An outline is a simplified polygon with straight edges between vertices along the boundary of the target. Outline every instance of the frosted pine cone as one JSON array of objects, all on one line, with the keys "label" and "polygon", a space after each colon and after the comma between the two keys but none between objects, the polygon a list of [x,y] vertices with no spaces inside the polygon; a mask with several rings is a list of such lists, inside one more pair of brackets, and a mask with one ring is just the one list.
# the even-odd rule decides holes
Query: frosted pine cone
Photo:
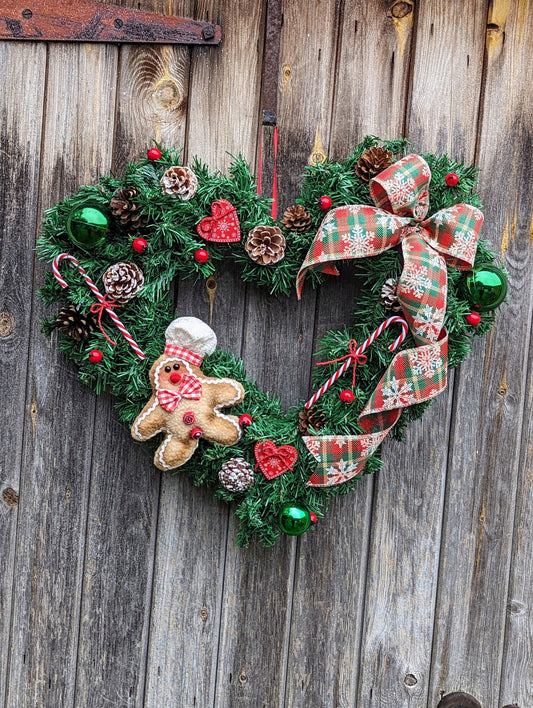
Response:
[{"label": "frosted pine cone", "polygon": [[364,151],[359,158],[355,166],[355,171],[358,177],[364,182],[369,182],[372,178],[376,176],[392,163],[393,152],[375,146]]},{"label": "frosted pine cone", "polygon": [[393,278],[387,279],[382,287],[381,296],[381,303],[385,308],[394,312],[398,312],[402,309],[397,296],[397,289],[398,281]]},{"label": "frosted pine cone", "polygon": [[269,265],[274,264],[283,259],[285,252],[286,241],[279,227],[271,226],[257,226],[249,232],[245,245],[245,249],[252,260],[260,265]]},{"label": "frosted pine cone", "polygon": [[229,460],[223,464],[219,472],[219,480],[225,488],[232,492],[240,492],[245,490],[252,486],[254,481],[254,475],[252,466],[242,457],[237,457]]},{"label": "frosted pine cone", "polygon": [[111,296],[114,300],[120,304],[125,304],[138,294],[144,283],[144,276],[140,268],[136,264],[119,262],[109,267],[105,272],[102,278],[106,293]]},{"label": "frosted pine cone", "polygon": [[163,193],[174,198],[181,196],[184,201],[190,200],[196,193],[198,186],[198,181],[194,172],[189,168],[185,166],[173,166],[166,170],[160,181],[163,188]]}]

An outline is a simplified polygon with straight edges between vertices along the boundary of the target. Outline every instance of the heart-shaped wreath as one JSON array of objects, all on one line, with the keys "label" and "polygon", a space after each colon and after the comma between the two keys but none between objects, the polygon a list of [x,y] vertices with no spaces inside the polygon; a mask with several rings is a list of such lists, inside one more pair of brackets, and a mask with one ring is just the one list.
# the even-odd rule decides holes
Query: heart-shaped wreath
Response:
[{"label": "heart-shaped wreath", "polygon": [[[160,469],[187,471],[196,483],[214,485],[216,497],[233,503],[241,524],[237,543],[245,546],[254,534],[266,545],[272,545],[280,532],[298,535],[323,516],[329,497],[351,490],[363,474],[375,472],[380,466],[379,445],[390,430],[399,439],[406,424],[419,417],[435,396],[445,388],[447,371],[465,359],[473,335],[483,335],[492,327],[494,310],[505,298],[506,278],[494,264],[494,255],[478,237],[483,217],[475,188],[477,169],[442,156],[408,154],[406,139],[382,142],[367,136],[346,160],[307,167],[299,198],[278,223],[270,214],[270,201],[257,194],[256,183],[245,160],[237,157],[228,176],[212,173],[196,158],[190,167],[179,166],[179,151],[151,148],[147,158],[128,166],[122,178],[104,177],[97,186],[86,186],[47,212],[38,246],[39,257],[53,264],[40,293],[46,304],[60,303],[61,310],[43,322],[44,332],[60,331],[59,346],[78,365],[80,378],[98,393],[107,390],[113,395],[121,419],[132,427],[132,437],[156,446],[154,462]],[[305,277],[315,285],[342,260],[353,260],[364,289],[355,307],[355,325],[325,335],[318,351],[327,368],[315,370],[316,393],[307,401],[283,414],[279,400],[264,392],[246,376],[241,359],[217,349],[215,333],[198,318],[174,315],[170,287],[175,276],[211,277],[222,258],[240,265],[242,279],[277,295],[289,295],[295,286],[300,294]]]}]

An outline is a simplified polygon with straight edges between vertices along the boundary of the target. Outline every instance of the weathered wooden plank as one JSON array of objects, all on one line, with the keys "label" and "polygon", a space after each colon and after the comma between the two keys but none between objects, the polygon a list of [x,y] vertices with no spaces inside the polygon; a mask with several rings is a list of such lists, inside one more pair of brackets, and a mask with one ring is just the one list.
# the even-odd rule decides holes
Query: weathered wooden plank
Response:
[{"label": "weathered wooden plank", "polygon": [[[179,705],[210,706],[215,700],[217,660],[224,587],[234,583],[227,580],[226,543],[235,544],[235,531],[227,533],[229,508],[212,498],[212,491],[193,488],[190,480],[179,473],[175,476],[163,475],[162,479],[146,695],[146,706]],[[231,160],[226,151],[235,155],[241,152],[248,160],[253,161],[256,140],[260,70],[259,52],[261,48],[262,6],[249,0],[224,1],[198,3],[196,17],[215,20],[230,29],[225,33],[221,52],[210,52],[195,48],[192,56],[189,94],[186,157],[199,156],[212,168],[226,169]],[[239,354],[243,327],[245,288],[232,267],[222,267],[216,275],[217,287],[211,324],[218,337],[218,346]],[[204,284],[178,283],[177,314],[196,316],[210,322],[209,300]],[[236,587],[235,596],[239,596],[242,588]]]},{"label": "weathered wooden plank", "polygon": [[[136,159],[151,146],[153,140],[166,146],[184,146],[187,107],[190,54],[188,49],[183,47],[138,47],[126,46],[121,48],[114,158],[114,169],[120,172],[128,161]],[[190,2],[180,3],[188,7]],[[221,50],[213,48],[213,53]]]},{"label": "weathered wooden plank", "polygon": [[[531,369],[529,366],[521,456],[518,467],[518,486],[517,507],[513,545],[511,553],[511,573],[507,604],[507,622],[502,667],[499,705],[510,705],[525,706],[533,704],[533,686],[531,682],[531,666],[533,651],[533,636],[531,616],[531,607],[533,603],[533,541],[532,537],[533,519],[533,418],[527,413],[533,409],[533,382]],[[529,361],[533,358],[530,344]]]},{"label": "weathered wooden plank", "polygon": [[[15,568],[16,595],[13,610],[7,705],[19,706],[54,705],[69,706],[73,705],[82,574],[94,411],[94,396],[81,387],[75,373],[54,345],[41,336],[39,322],[43,307],[34,300],[31,328],[31,347],[29,363],[23,462],[21,480]],[[45,122],[41,166],[43,176],[40,199],[43,207],[48,207],[83,181],[92,182],[100,172],[110,168],[110,152],[101,135],[112,135],[115,93],[116,51],[115,47],[63,46],[49,47]],[[35,282],[42,282],[43,267],[36,268]]]},{"label": "weathered wooden plank", "polygon": [[[376,482],[365,606],[365,616],[361,654],[362,667],[359,689],[359,701],[362,706],[399,707],[427,706],[443,504],[453,380],[450,376],[450,389],[435,402],[422,421],[409,428],[404,445],[389,442],[384,445],[385,465]],[[476,118],[481,87],[484,38],[479,2],[420,5],[417,17],[415,51],[412,62],[412,80],[407,132],[417,150],[450,151],[455,157],[473,160],[476,135]],[[475,18],[474,31],[468,23],[458,24],[458,15]],[[457,89],[467,83],[468,92]],[[433,82],[433,90],[428,87],[429,76]],[[439,76],[437,91],[434,81]],[[445,112],[450,105],[453,112]]]},{"label": "weathered wooden plank", "polygon": [[[6,686],[11,611],[13,599],[13,569],[15,561],[16,528],[18,511],[17,498],[19,487],[23,437],[22,421],[26,410],[25,401],[34,261],[33,254],[35,224],[38,201],[38,177],[45,76],[45,46],[0,45],[0,63],[3,68],[3,90],[0,94],[0,181],[3,186],[0,195],[0,342],[0,358],[3,381],[10,384],[0,388],[0,405],[13,423],[3,426],[0,464],[0,536],[4,550],[0,557],[0,705],[4,705]],[[20,66],[29,67],[24,75],[20,76]]]},{"label": "weathered wooden plank", "polygon": [[[292,617],[287,688],[287,706],[319,705],[351,706],[356,704],[367,556],[373,483],[372,478],[365,478],[355,493],[331,503],[329,512],[313,531],[302,537],[297,569]],[[400,134],[405,107],[410,51],[410,26],[401,37],[389,15],[389,3],[348,2],[344,4],[337,44],[337,66],[331,65],[331,81],[334,85],[332,121],[328,153],[338,158],[345,157],[366,132],[387,136]],[[351,267],[341,268],[341,277],[328,279],[319,292],[315,328],[317,338],[322,337],[328,329],[339,329],[351,322],[357,287]],[[388,68],[376,74],[376,65]],[[395,87],[393,102],[390,96],[391,86]],[[366,89],[372,83],[372,92]]]},{"label": "weathered wooden plank", "polygon": [[[501,253],[509,272],[509,306],[500,311],[489,345],[475,346],[474,353],[461,368],[456,387],[455,425],[451,445],[437,611],[430,702],[436,703],[441,693],[459,688],[475,696],[485,707],[498,705],[505,621],[514,622],[513,600],[522,601],[513,595],[507,603],[508,578],[511,556],[515,497],[520,466],[521,428],[526,402],[525,392],[532,307],[530,226],[533,201],[530,158],[531,140],[529,109],[532,98],[531,68],[528,56],[532,40],[533,10],[530,3],[492,3],[486,34],[486,72],[478,161],[482,170],[480,187],[485,205],[484,234]],[[505,666],[505,690],[530,683],[524,663],[516,674],[511,647],[519,638],[510,625],[508,662]],[[521,475],[520,497],[528,492],[528,472]],[[530,529],[515,526],[517,542],[524,534],[530,544]],[[526,569],[519,557],[513,569],[514,580]],[[522,693],[518,705],[528,705],[527,693]]]},{"label": "weathered wooden plank", "polygon": [[[150,625],[150,616],[161,475],[153,465],[152,456],[134,444],[128,431],[118,421],[109,400],[97,402],[89,505],[75,705],[85,708],[123,702],[128,705],[143,706]],[[184,140],[189,64],[189,52],[185,47],[124,47],[120,50],[114,155],[114,171],[121,170],[127,162],[144,154],[154,138],[176,146],[182,145]],[[153,3],[153,9],[187,15],[192,14],[191,2],[186,1],[168,6],[167,2]],[[166,632],[161,636],[154,636],[153,641],[173,641],[174,635]],[[162,527],[174,519],[175,513],[162,519]],[[176,598],[175,585],[167,589]],[[179,542],[185,544],[187,534],[183,534]],[[185,524],[182,518],[177,526]],[[198,613],[195,618],[202,624]]]}]

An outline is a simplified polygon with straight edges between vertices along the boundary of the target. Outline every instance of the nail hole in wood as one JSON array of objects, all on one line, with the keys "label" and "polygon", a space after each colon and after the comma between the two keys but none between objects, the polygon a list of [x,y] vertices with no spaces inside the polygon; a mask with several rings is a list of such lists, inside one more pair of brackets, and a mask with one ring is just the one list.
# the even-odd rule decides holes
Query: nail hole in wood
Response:
[{"label": "nail hole in wood", "polygon": [[202,608],[200,615],[201,617],[204,622],[207,620],[208,616],[208,612],[206,608]]},{"label": "nail hole in wood", "polygon": [[439,703],[437,708],[482,708],[481,703],[471,695],[464,692],[455,692],[445,695]]},{"label": "nail hole in wood", "polygon": [[0,312],[0,336],[7,336],[11,334],[13,330],[14,326],[14,320],[12,316],[9,312]]},{"label": "nail hole in wood", "polygon": [[488,25],[487,23],[487,29],[489,32],[493,32],[496,33],[500,32],[500,26],[497,24],[493,23],[489,23]]},{"label": "nail hole in wood", "polygon": [[247,681],[247,676],[244,669],[243,669],[240,674],[239,677],[239,681],[243,686]]},{"label": "nail hole in wood", "polygon": [[14,507],[18,504],[19,498],[18,494],[12,487],[6,487],[2,492],[2,497],[5,504],[10,507]]}]

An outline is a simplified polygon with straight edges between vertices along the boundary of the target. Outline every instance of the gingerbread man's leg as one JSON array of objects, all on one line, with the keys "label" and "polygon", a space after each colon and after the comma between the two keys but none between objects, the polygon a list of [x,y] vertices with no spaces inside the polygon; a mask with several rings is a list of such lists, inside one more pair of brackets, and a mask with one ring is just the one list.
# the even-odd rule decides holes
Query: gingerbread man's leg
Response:
[{"label": "gingerbread man's leg", "polygon": [[162,443],[158,448],[154,456],[154,462],[157,467],[162,470],[169,470],[181,466],[192,456],[198,445],[198,441],[189,437],[182,439],[171,433],[167,433]]}]

